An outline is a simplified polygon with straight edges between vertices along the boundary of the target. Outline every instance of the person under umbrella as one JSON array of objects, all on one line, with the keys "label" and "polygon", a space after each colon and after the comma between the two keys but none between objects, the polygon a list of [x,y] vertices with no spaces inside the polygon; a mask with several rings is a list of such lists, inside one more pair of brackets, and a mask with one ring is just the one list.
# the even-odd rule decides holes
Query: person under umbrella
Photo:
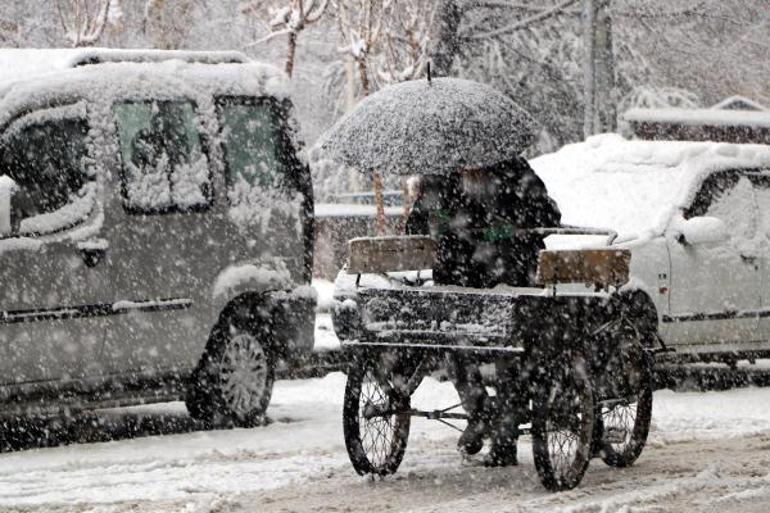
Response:
[{"label": "person under umbrella", "polygon": [[[407,233],[430,234],[438,243],[438,261],[434,267],[434,280],[440,284],[485,288],[503,284],[518,286],[532,284],[537,264],[538,252],[543,246],[542,236],[520,231],[529,227],[557,227],[561,217],[555,205],[548,197],[544,186],[520,155],[534,140],[534,119],[512,99],[484,84],[464,79],[448,78],[430,79],[416,80],[388,86],[363,100],[322,136],[317,146],[327,157],[371,175],[419,175],[423,185],[407,224]],[[469,423],[459,442],[460,448],[468,453],[480,452],[484,437],[492,435],[492,448],[486,463],[497,465],[516,463],[517,413],[519,392],[513,388],[509,370],[498,364],[498,395],[494,398],[488,396],[482,382],[478,366],[465,358],[454,357],[449,365],[452,377],[469,415]]]},{"label": "person under umbrella", "polygon": [[[514,158],[484,169],[464,170],[446,177],[421,177],[419,190],[406,225],[407,234],[428,234],[438,241],[437,261],[432,273],[436,284],[481,288],[491,288],[501,284],[521,287],[534,286],[539,253],[545,247],[542,235],[526,229],[558,227],[561,215],[554,201],[548,197],[545,186],[523,158]],[[520,401],[526,395],[517,388],[515,370],[505,365],[504,360],[496,361],[497,395],[493,398],[487,394],[478,365],[465,358],[454,355],[449,363],[451,378],[469,415],[468,425],[457,443],[460,450],[468,454],[480,452],[485,436],[491,436],[492,446],[484,462],[491,466],[513,465],[517,463],[516,445],[519,421],[527,406]]]}]

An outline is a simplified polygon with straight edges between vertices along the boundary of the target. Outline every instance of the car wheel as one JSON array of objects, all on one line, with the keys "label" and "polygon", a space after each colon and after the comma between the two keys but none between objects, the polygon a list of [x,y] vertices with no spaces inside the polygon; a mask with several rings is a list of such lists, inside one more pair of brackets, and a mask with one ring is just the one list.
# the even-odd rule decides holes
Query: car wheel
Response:
[{"label": "car wheel", "polygon": [[192,417],[212,425],[232,425],[240,427],[251,427],[262,423],[271,398],[274,381],[274,360],[270,343],[271,327],[268,322],[260,322],[259,317],[251,314],[253,308],[246,312],[236,312],[223,318],[212,332],[209,347],[192,376],[186,399],[187,408]]}]

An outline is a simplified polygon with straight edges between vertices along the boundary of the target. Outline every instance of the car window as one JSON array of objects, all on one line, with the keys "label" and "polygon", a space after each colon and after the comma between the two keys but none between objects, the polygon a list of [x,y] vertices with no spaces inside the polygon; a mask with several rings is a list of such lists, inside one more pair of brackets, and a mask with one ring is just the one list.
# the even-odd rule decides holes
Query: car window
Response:
[{"label": "car window", "polygon": [[765,170],[759,170],[754,174],[750,176],[754,184],[759,213],[759,236],[766,242],[770,241],[770,169]]},{"label": "car window", "polygon": [[192,103],[183,101],[120,102],[114,106],[114,114],[118,130],[122,168],[122,191],[127,211],[138,213],[159,213],[205,209],[211,204],[212,198],[211,174],[207,157],[203,150],[201,139],[196,123],[195,110]]},{"label": "car window", "polygon": [[30,236],[54,233],[77,225],[92,211],[96,195],[96,176],[89,168],[88,147],[88,127],[84,105],[79,104],[37,111],[21,118],[10,124],[0,140],[0,173],[8,176],[16,182],[17,190],[13,197],[12,224],[12,235]]},{"label": "car window", "polygon": [[734,172],[717,174],[710,177],[704,185],[704,189],[709,191],[710,201],[702,215],[718,218],[724,222],[733,244],[739,246],[746,244],[753,240],[757,232],[758,222],[758,215],[755,192],[751,179],[747,175]]},{"label": "car window", "polygon": [[264,210],[282,210],[287,214],[294,215],[297,205],[295,200],[298,192],[295,180],[288,171],[291,167],[291,153],[284,133],[279,107],[272,100],[243,97],[224,97],[217,99],[217,109],[222,132],[221,137],[226,166],[228,195],[231,217],[238,223],[252,224],[265,220]]}]

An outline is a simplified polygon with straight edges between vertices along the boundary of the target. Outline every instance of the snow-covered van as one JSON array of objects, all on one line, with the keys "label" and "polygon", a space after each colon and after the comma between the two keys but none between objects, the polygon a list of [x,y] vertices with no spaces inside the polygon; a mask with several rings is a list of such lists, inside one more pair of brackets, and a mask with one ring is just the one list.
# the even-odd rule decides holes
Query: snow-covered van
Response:
[{"label": "snow-covered van", "polygon": [[[549,193],[558,203],[564,224],[614,229],[618,234],[613,246],[631,250],[631,280],[622,290],[636,306],[636,314],[647,321],[647,328],[684,359],[716,359],[728,361],[770,355],[770,145],[630,140],[606,133],[530,161],[533,168],[546,184]],[[545,242],[552,248],[575,247],[575,237],[552,236]],[[597,242],[586,239],[579,243],[588,246]],[[763,120],[770,128],[770,115]]]},{"label": "snow-covered van", "polygon": [[300,161],[286,77],[279,71],[231,52],[85,50],[0,50],[0,415],[77,406],[99,407],[184,398],[193,417],[250,426],[260,419],[269,404],[276,363],[292,362],[312,349],[315,298],[309,286],[312,266],[312,190],[308,168]]}]

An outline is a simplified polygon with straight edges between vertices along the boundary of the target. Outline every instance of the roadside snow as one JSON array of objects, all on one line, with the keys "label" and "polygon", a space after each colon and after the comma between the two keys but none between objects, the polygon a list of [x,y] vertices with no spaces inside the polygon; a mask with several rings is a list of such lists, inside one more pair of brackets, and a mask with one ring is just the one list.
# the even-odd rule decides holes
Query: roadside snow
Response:
[{"label": "roadside snow", "polygon": [[317,311],[322,312],[330,312],[333,305],[334,283],[328,280],[317,278],[312,279],[312,287],[317,291]]},{"label": "roadside snow", "polygon": [[[0,510],[19,509],[26,511],[194,511],[200,507],[202,512],[218,501],[236,501],[222,511],[251,511],[258,502],[245,502],[248,495],[298,487],[301,495],[290,494],[295,500],[303,494],[311,495],[332,478],[337,494],[347,490],[371,495],[373,507],[378,502],[377,487],[363,487],[349,464],[342,439],[341,412],[345,376],[337,372],[324,378],[277,383],[269,415],[275,422],[262,428],[196,432],[63,447],[36,449],[0,455]],[[584,486],[564,497],[559,508],[552,502],[561,496],[545,493],[536,482],[528,438],[521,440],[520,467],[498,471],[468,467],[454,450],[457,433],[438,423],[415,418],[405,459],[398,476],[377,486],[397,486],[406,479],[428,496],[445,480],[465,479],[463,486],[473,488],[474,478],[480,488],[489,480],[516,472],[521,483],[537,500],[529,503],[528,511],[632,511],[614,507],[603,509],[596,504],[628,505],[689,490],[693,493],[714,480],[703,474],[667,485],[667,468],[676,473],[676,463],[668,461],[662,469],[656,469],[657,459],[643,456],[634,471],[646,482],[626,478],[624,472],[609,470],[599,462],[592,463]],[[726,392],[696,393],[657,392],[655,396],[654,422],[648,453],[679,451],[684,440],[698,440],[703,446],[753,434],[770,435],[770,389],[746,389]],[[414,406],[433,409],[459,402],[451,384],[427,378],[413,399]],[[141,415],[186,418],[182,403],[169,404],[104,411],[99,415],[118,418]],[[770,482],[758,487],[758,478],[742,477],[747,486],[735,486],[725,493],[723,501],[738,500],[742,494],[764,497]],[[466,511],[439,500],[432,511]],[[570,510],[563,501],[569,497],[585,505]],[[614,499],[601,498],[614,489]],[[313,502],[307,502],[305,510],[313,509]],[[689,455],[696,462],[698,454]],[[430,478],[420,482],[420,475]]]}]

